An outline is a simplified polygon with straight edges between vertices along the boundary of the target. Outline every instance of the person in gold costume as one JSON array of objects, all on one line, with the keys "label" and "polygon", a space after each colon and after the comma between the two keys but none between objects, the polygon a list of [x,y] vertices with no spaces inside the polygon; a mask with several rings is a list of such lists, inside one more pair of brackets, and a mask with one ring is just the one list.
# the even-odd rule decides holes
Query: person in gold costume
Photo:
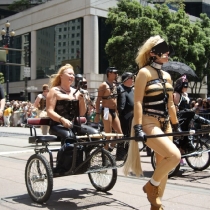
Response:
[{"label": "person in gold costume", "polygon": [[149,147],[154,150],[156,159],[156,168],[151,178],[143,188],[151,205],[151,210],[163,210],[161,201],[168,177],[168,173],[180,162],[181,157],[179,149],[173,143],[172,136],[159,137],[147,139],[147,135],[163,134],[172,132],[172,127],[175,132],[181,131],[178,125],[178,120],[176,115],[176,111],[173,100],[173,89],[170,75],[166,72],[161,70],[162,64],[168,61],[169,55],[169,48],[166,42],[158,35],[149,38],[142,46],[139,50],[136,58],[136,62],[140,68],[135,80],[134,101],[134,119],[133,117],[131,136],[135,136],[135,141],[131,141],[126,162],[125,164],[124,171],[127,176],[131,169],[138,177],[142,172],[140,161],[140,156],[138,146],[138,141],[144,141],[147,145]]}]

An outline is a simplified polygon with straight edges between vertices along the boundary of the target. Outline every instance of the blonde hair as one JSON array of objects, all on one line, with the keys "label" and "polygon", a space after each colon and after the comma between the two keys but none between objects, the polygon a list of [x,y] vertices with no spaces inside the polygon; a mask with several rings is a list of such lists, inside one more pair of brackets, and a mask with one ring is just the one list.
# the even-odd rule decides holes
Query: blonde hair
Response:
[{"label": "blonde hair", "polygon": [[[123,171],[126,176],[130,173],[128,172],[133,172],[138,178],[141,175],[143,175],[143,171],[141,166],[140,155],[139,149],[138,142],[134,141],[136,140],[131,140],[129,143],[129,148],[127,158],[124,167]],[[133,130],[134,123],[134,119],[132,120],[131,133],[131,137],[134,137],[134,128]]]},{"label": "blonde hair", "polygon": [[150,56],[151,58],[150,53],[152,48],[158,44],[164,41],[159,35],[155,35],[157,36],[153,36],[146,40],[144,44],[140,47],[135,60],[137,64],[139,67],[140,68],[141,68],[149,64],[150,62]]},{"label": "blonde hair", "polygon": [[50,86],[51,88],[57,86],[59,86],[61,84],[61,80],[60,75],[62,75],[65,70],[71,68],[73,71],[73,66],[69,64],[66,64],[60,68],[57,73],[58,74],[55,74],[51,75],[50,82]]}]

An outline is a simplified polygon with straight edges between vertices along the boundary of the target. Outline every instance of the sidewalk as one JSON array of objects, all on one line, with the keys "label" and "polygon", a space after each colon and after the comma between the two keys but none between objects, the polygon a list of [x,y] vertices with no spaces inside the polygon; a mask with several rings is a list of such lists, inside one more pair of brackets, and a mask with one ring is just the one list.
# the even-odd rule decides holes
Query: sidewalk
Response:
[{"label": "sidewalk", "polygon": [[[143,151],[141,155],[142,167],[144,171],[144,177],[137,178],[132,176],[126,177],[122,173],[123,168],[118,168],[118,175],[116,184],[109,192],[105,193],[96,191],[91,184],[87,174],[63,177],[53,179],[54,184],[51,196],[47,203],[43,205],[35,204],[30,198],[27,192],[25,184],[25,166],[28,159],[33,152],[32,146],[30,151],[26,148],[27,152],[19,153],[10,153],[0,155],[0,190],[0,209],[3,210],[16,209],[27,210],[31,209],[64,210],[90,209],[93,210],[149,210],[150,206],[145,194],[142,190],[143,185],[147,182],[152,175],[153,171],[150,161],[150,157],[147,157]],[[181,170],[182,175],[180,176],[169,179],[163,199],[164,210],[201,210],[210,209],[209,203],[210,197],[210,173],[209,169],[201,172],[195,172],[186,167],[182,167]],[[0,133],[9,132],[14,135],[18,133],[24,135],[21,139],[26,140],[25,145],[27,145],[27,135],[29,135],[29,128],[20,128],[12,127],[8,128],[0,127]],[[13,141],[14,137],[12,136],[6,139],[3,137],[0,138],[8,142]],[[16,143],[18,146],[18,137],[15,138]],[[39,128],[37,131],[41,133]]]}]

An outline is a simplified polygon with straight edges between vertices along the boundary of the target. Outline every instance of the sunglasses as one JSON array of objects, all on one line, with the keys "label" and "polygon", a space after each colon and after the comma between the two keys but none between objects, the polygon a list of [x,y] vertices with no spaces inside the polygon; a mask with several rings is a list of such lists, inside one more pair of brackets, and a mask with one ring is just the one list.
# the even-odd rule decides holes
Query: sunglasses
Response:
[{"label": "sunglasses", "polygon": [[118,74],[118,72],[109,72],[111,73]]}]

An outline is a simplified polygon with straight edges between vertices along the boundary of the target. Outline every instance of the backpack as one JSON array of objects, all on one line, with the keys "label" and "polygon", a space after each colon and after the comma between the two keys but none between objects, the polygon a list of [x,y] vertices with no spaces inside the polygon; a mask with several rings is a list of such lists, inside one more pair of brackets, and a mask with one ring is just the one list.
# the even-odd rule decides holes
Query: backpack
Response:
[{"label": "backpack", "polygon": [[[74,144],[70,143],[64,143],[64,144],[59,150],[57,154],[57,163],[56,167],[55,172],[62,173],[69,171],[71,169],[73,162],[73,156]],[[76,166],[76,167],[80,165],[83,161],[83,147],[81,146],[77,146]]]}]

